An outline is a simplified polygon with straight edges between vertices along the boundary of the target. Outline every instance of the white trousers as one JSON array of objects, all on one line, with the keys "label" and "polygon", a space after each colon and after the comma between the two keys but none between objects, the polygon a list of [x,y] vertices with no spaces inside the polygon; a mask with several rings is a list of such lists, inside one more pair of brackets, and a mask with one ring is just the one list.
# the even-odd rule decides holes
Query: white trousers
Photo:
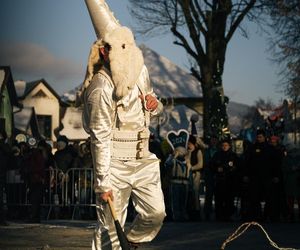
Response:
[{"label": "white trousers", "polygon": [[[130,196],[137,214],[132,224],[126,232],[128,240],[135,243],[148,242],[152,240],[157,234],[162,226],[165,215],[165,208],[163,194],[161,188],[159,160],[155,159],[147,159],[135,161],[111,161],[111,182],[113,187],[114,205],[119,222],[123,228],[127,217],[127,209]],[[121,249],[115,228],[113,219],[110,212],[108,204],[100,201],[96,197],[97,225],[94,235],[92,245],[92,250],[119,250]]]}]

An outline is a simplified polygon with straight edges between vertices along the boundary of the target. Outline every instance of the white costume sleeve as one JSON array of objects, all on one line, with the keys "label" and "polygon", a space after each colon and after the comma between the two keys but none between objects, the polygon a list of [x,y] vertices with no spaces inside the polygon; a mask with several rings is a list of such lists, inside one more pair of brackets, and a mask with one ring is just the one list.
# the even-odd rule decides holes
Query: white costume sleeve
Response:
[{"label": "white costume sleeve", "polygon": [[111,191],[110,174],[110,136],[114,113],[112,94],[113,88],[108,80],[102,74],[96,74],[93,79],[90,85],[85,91],[84,100],[85,104],[83,117],[85,128],[90,135],[91,139],[91,152],[93,157],[94,175],[95,180],[94,185],[95,193]]}]

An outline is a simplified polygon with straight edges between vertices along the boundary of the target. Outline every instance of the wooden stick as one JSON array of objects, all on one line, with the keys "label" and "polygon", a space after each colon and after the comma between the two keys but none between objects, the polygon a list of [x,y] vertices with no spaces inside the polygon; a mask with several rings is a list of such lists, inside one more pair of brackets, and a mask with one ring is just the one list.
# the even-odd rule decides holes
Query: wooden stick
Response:
[{"label": "wooden stick", "polygon": [[117,218],[117,216],[114,208],[113,203],[110,197],[109,196],[108,201],[109,206],[112,216],[112,217],[114,221],[115,226],[118,237],[122,250],[130,250],[127,238]]}]

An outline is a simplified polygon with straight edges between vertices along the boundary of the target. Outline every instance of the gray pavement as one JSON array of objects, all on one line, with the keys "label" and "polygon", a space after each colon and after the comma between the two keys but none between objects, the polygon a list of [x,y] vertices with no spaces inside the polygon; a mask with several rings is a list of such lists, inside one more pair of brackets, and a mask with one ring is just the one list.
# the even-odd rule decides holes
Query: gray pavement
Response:
[{"label": "gray pavement", "polygon": [[[20,222],[9,222],[9,226],[0,226],[0,249],[3,250],[26,250],[38,249],[69,250],[78,250],[91,249],[91,240],[96,221],[55,220],[48,221],[44,221],[40,224],[27,224]],[[199,250],[213,250],[221,249],[222,243],[243,223],[191,222],[185,223],[165,222],[161,231],[154,241],[144,245],[138,249],[145,250]],[[300,249],[300,222],[296,223],[270,223],[262,225],[269,237],[281,248]],[[247,231],[234,241],[227,245],[225,249],[232,250],[242,249],[246,250],[250,249],[255,250],[276,249],[270,245],[269,241],[263,231],[258,226],[251,226]]]}]

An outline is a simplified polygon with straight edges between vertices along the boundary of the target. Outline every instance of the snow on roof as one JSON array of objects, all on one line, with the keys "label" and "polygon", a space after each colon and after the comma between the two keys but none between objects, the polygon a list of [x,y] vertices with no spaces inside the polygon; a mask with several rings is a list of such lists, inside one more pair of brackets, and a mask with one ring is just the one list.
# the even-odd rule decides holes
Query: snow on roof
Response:
[{"label": "snow on roof", "polygon": [[65,135],[68,139],[73,140],[83,140],[88,138],[89,136],[85,131],[83,128],[82,121],[82,108],[68,107],[66,110],[65,114],[61,122],[62,122],[64,128],[60,131],[60,135]]},{"label": "snow on roof", "polygon": [[[161,138],[166,136],[168,132],[172,130],[177,131],[181,129],[185,129],[189,131],[190,133],[191,129],[190,119],[193,114],[197,115],[197,114],[194,110],[190,109],[184,105],[178,105],[174,106],[169,106],[165,108],[163,114],[159,117],[160,133]],[[158,121],[157,117],[154,117],[151,121],[150,131],[155,134],[157,129]],[[197,129],[198,135],[201,135],[203,131],[202,130],[202,125],[201,116],[199,116],[200,120],[195,124]]]},{"label": "snow on roof", "polygon": [[150,77],[154,91],[158,97],[163,98],[171,98],[169,97],[178,98],[202,97],[202,92],[200,84],[195,77],[178,66],[166,58],[160,55],[144,45],[140,45],[140,49],[142,50],[144,56],[144,60],[149,72]]},{"label": "snow on roof", "polygon": [[16,91],[18,97],[22,97],[24,95],[26,87],[26,82],[22,80],[18,80],[14,82]]}]

